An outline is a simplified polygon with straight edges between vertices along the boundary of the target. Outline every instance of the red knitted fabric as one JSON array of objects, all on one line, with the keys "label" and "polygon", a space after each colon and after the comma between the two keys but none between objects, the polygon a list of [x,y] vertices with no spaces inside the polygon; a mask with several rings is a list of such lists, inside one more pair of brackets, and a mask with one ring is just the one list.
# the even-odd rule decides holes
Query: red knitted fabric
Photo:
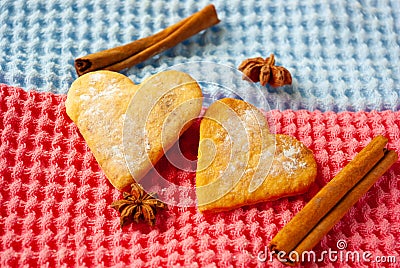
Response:
[{"label": "red knitted fabric", "polygon": [[[269,113],[269,120],[275,131],[291,135],[302,141],[314,152],[318,165],[318,178],[307,194],[211,215],[202,215],[193,208],[186,209],[171,207],[157,215],[158,224],[153,228],[143,224],[133,224],[121,229],[119,225],[119,214],[110,207],[111,202],[121,198],[121,193],[112,187],[98,165],[76,127],[66,115],[64,106],[65,96],[48,93],[26,92],[21,89],[0,85],[0,133],[1,137],[0,152],[0,263],[1,267],[36,266],[147,267],[173,266],[178,267],[231,267],[282,266],[276,260],[261,262],[257,257],[273,237],[305,204],[320,189],[376,135],[383,134],[389,139],[389,148],[400,150],[400,112],[343,112],[273,111]],[[342,240],[348,244],[342,251],[372,252],[372,256],[395,256],[399,264],[400,240],[400,167],[399,162],[393,166],[323,239],[314,249],[317,254],[329,249],[338,250],[337,242]],[[163,158],[156,167],[167,178],[179,184],[194,184],[195,174],[176,170]],[[197,154],[198,133],[199,121],[181,137],[180,146],[188,158],[195,159]],[[379,266],[383,264],[352,261],[344,262],[325,259],[315,264],[306,262],[305,266],[343,267],[348,266]]]}]

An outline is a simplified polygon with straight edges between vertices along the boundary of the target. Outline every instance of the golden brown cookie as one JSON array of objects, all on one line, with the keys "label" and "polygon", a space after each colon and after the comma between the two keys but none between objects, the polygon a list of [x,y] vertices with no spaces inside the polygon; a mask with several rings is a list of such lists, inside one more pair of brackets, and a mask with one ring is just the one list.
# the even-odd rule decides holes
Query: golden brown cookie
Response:
[{"label": "golden brown cookie", "polygon": [[[135,174],[135,180],[140,180],[174,143],[182,132],[191,124],[191,120],[199,115],[202,105],[202,92],[197,82],[186,73],[175,71],[167,71],[159,73],[148,78],[141,85],[136,85],[127,77],[119,73],[108,71],[97,71],[88,73],[78,78],[71,86],[65,103],[67,114],[75,122],[97,161],[100,165],[113,186],[121,190],[135,181],[130,173]],[[129,126],[137,127],[129,130]],[[126,152],[134,152],[127,155]],[[126,160],[130,161],[128,166]]]},{"label": "golden brown cookie", "polygon": [[257,108],[241,100],[227,98],[215,102],[207,110],[200,126],[200,133],[199,156],[196,177],[196,190],[199,210],[203,212],[207,211],[214,212],[228,210],[243,206],[276,199],[286,196],[290,196],[304,193],[315,180],[317,172],[317,167],[312,151],[299,141],[287,135],[274,135],[269,133],[268,126],[264,116]]}]

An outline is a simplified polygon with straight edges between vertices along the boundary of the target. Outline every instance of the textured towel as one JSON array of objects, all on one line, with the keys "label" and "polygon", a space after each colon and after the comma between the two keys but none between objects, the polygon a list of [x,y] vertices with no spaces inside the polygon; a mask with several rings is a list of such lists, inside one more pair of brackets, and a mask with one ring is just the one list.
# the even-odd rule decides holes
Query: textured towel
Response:
[{"label": "textured towel", "polygon": [[[120,229],[118,212],[109,207],[112,201],[121,198],[121,193],[112,187],[104,175],[77,129],[65,113],[65,95],[56,95],[49,93],[27,92],[18,88],[0,85],[0,198],[0,267],[32,266],[52,267],[59,266],[100,267],[104,266],[135,267],[185,266],[190,267],[232,267],[281,266],[276,260],[261,262],[257,258],[271,239],[305,204],[320,189],[376,135],[383,134],[389,139],[389,148],[400,149],[400,112],[356,112],[328,113],[300,111],[270,111],[268,120],[277,133],[293,135],[302,141],[314,152],[318,165],[318,177],[316,182],[306,194],[210,215],[202,215],[194,208],[184,208],[172,207],[157,214],[157,226],[150,227],[143,223],[130,225]],[[373,256],[396,256],[400,262],[400,183],[400,164],[398,161],[315,247],[316,254],[329,249],[338,250],[339,241],[342,252],[355,251],[361,253],[370,251]],[[164,157],[156,167],[167,178],[176,183],[194,185],[195,174],[174,169]],[[180,138],[180,145],[186,158],[196,159],[199,125],[198,121]],[[325,258],[318,266],[342,267],[350,265],[367,266],[371,263],[331,262]]]},{"label": "textured towel", "polygon": [[[355,1],[333,0],[327,1],[313,0],[261,1],[254,0],[234,1],[214,0],[221,23],[197,35],[159,55],[125,71],[134,82],[141,82],[143,78],[179,63],[202,60],[223,63],[236,68],[244,58],[260,56],[266,57],[275,52],[277,65],[287,66],[293,76],[293,85],[280,90],[268,88],[267,95],[277,109],[300,109],[328,111],[395,110],[400,109],[400,38],[400,0],[359,0]],[[58,93],[66,93],[73,80],[77,77],[73,65],[73,60],[80,56],[127,43],[142,37],[148,36],[194,13],[211,2],[207,0],[111,0],[0,0],[0,82],[28,89]]]}]

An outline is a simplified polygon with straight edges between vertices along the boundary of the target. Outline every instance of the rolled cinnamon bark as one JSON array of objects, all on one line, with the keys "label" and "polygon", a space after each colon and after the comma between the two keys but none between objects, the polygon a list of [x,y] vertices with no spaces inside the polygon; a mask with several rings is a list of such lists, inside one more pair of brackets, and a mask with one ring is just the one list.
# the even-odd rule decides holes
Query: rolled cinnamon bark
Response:
[{"label": "rolled cinnamon bark", "polygon": [[294,250],[300,255],[305,251],[311,250],[347,212],[373,185],[398,159],[397,152],[389,150],[385,154],[384,156],[369,173],[346,194],[343,198],[312,230],[297,246]]},{"label": "rolled cinnamon bark", "polygon": [[[278,252],[284,252],[288,254],[293,251],[300,255],[303,251],[311,249],[333,226],[347,211],[391,165],[397,161],[397,153],[390,151],[386,152],[387,139],[382,136],[377,136],[359,153],[327,184],[309,201],[303,209],[294,216],[290,222],[285,225],[271,241],[268,246],[271,251]],[[291,259],[287,259],[289,263]]]},{"label": "rolled cinnamon bark", "polygon": [[105,50],[75,59],[75,67],[76,71],[79,76],[88,72],[102,69],[106,70],[117,71],[130,67],[143,61],[176,45],[201,31],[206,29],[220,22],[219,21],[214,5],[209,5],[201,10],[173,25],[151,36],[137,40],[125,45]]}]

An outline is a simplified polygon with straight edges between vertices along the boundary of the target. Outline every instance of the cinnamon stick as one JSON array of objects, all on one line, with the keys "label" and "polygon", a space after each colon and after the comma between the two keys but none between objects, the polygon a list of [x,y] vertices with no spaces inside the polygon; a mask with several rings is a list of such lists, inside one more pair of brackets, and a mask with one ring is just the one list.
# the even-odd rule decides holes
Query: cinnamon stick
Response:
[{"label": "cinnamon stick", "polygon": [[378,163],[354,188],[350,190],[336,206],[317,224],[301,243],[300,242],[294,250],[300,254],[305,251],[313,248],[328,232],[347,212],[373,185],[397,160],[399,155],[394,151],[388,150],[383,158]]},{"label": "cinnamon stick", "polygon": [[295,252],[300,256],[305,251],[311,250],[330,229],[345,215],[349,208],[355,204],[368,190],[375,182],[378,178],[382,176],[398,158],[397,153],[393,151],[389,151],[385,149],[387,139],[382,136],[377,136],[347,165],[326,185],[312,198],[300,212],[296,214],[293,218],[271,241],[269,245],[269,249],[274,252],[285,252],[286,256],[287,264],[293,264],[293,260],[288,257],[291,252]]},{"label": "cinnamon stick", "polygon": [[200,11],[157,33],[151,36],[134,41],[125,45],[105,50],[75,59],[75,67],[76,71],[79,76],[89,72],[101,69],[115,71],[119,71],[137,64],[176,45],[201,31],[219,23],[219,20],[214,5],[208,5]]}]

